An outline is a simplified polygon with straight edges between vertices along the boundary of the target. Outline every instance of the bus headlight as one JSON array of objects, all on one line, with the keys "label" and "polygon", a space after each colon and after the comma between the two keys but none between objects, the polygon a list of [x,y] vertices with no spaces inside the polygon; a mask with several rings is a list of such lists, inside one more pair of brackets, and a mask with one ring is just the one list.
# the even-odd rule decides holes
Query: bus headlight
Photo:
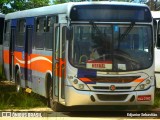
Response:
[{"label": "bus headlight", "polygon": [[137,86],[135,90],[143,90],[148,89],[151,85],[151,80],[147,79],[148,80],[145,80]]},{"label": "bus headlight", "polygon": [[74,79],[73,82],[74,84],[78,84],[78,80],[76,79]]},{"label": "bus headlight", "polygon": [[68,75],[68,79],[70,83],[71,83],[73,87],[79,90],[90,90],[87,85],[77,78],[76,78],[72,76],[73,77],[69,76]]}]

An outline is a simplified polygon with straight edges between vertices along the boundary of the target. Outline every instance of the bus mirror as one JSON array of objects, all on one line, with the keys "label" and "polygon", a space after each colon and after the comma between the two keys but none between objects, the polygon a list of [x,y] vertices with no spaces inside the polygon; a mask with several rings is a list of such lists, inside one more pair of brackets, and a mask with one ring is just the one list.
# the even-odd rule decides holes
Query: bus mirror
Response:
[{"label": "bus mirror", "polygon": [[67,28],[66,34],[66,38],[67,40],[71,40],[73,37],[73,30],[70,26],[70,28]]}]

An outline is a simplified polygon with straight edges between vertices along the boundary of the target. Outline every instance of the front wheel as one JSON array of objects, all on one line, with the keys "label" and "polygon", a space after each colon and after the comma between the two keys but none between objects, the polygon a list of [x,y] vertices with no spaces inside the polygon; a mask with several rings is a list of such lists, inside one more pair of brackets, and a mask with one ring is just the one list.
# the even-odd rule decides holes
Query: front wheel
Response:
[{"label": "front wheel", "polygon": [[17,92],[20,92],[21,88],[20,83],[21,79],[20,78],[20,72],[21,71],[17,70],[15,76],[16,89]]},{"label": "front wheel", "polygon": [[50,80],[48,82],[48,106],[56,112],[61,112],[66,111],[66,107],[60,104],[56,101],[54,100],[53,91],[53,85],[51,81],[51,77]]}]

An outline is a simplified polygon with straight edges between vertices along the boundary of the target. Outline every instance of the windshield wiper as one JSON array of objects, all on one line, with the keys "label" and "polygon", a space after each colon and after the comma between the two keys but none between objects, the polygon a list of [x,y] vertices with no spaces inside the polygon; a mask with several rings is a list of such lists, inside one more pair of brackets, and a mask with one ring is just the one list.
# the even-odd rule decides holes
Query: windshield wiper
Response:
[{"label": "windshield wiper", "polygon": [[[90,21],[90,23],[92,26],[95,31],[96,29],[96,31],[98,34],[99,38],[103,41],[106,37],[106,35],[102,33],[102,32],[93,21]],[[92,34],[94,34],[93,31]]]},{"label": "windshield wiper", "polygon": [[120,41],[125,39],[125,38],[130,32],[134,26],[135,24],[135,22],[131,22],[131,24],[130,25],[120,37]]}]

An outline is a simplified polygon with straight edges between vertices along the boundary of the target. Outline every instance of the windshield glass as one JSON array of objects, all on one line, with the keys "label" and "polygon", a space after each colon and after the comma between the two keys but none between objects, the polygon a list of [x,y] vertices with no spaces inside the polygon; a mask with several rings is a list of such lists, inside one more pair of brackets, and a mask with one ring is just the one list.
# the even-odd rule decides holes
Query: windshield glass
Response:
[{"label": "windshield glass", "polygon": [[153,47],[152,44],[152,37],[151,26],[147,25],[137,25],[133,24],[121,25],[118,24],[114,25],[107,25],[91,23],[92,24],[84,25],[72,25],[73,31],[73,38],[69,43],[69,60],[72,65],[78,68],[94,69],[98,70],[109,71],[130,71],[144,69],[150,67],[152,64],[152,57],[153,59],[152,52]]}]

